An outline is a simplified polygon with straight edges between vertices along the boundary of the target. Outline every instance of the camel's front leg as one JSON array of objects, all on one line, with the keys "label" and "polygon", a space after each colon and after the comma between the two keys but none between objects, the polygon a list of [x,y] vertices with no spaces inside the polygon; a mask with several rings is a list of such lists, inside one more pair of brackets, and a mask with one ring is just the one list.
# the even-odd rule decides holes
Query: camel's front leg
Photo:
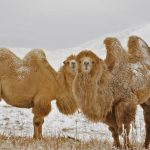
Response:
[{"label": "camel's front leg", "polygon": [[32,111],[34,115],[33,121],[34,129],[34,133],[33,137],[37,139],[41,139],[42,137],[42,126],[44,122],[44,116],[47,116],[49,113],[51,109],[51,106],[50,101],[43,98],[37,98],[34,102],[34,106],[32,110]]},{"label": "camel's front leg", "polygon": [[34,133],[33,137],[36,139],[41,139],[42,137],[42,126],[44,122],[44,118],[45,117],[41,116],[34,115],[33,121],[34,127]]},{"label": "camel's front leg", "polygon": [[119,139],[119,130],[114,129],[116,128],[110,127],[109,128],[110,132],[111,131],[113,139],[114,139],[114,143],[113,146],[117,147],[115,148],[120,148],[121,150],[121,145]]}]

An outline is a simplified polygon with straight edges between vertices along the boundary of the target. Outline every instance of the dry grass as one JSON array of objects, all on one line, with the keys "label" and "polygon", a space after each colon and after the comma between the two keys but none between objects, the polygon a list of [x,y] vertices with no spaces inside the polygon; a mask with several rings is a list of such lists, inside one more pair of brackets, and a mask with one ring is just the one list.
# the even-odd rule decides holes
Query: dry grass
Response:
[{"label": "dry grass", "polygon": [[[60,137],[47,137],[41,140],[35,140],[31,138],[25,137],[8,137],[1,135],[0,138],[0,149],[5,150],[36,150],[34,149],[39,150],[108,150],[112,149],[112,144],[107,141],[104,141],[92,140],[88,142],[76,141],[75,139]],[[134,144],[135,147],[134,150],[142,150],[142,145],[138,143]]]}]

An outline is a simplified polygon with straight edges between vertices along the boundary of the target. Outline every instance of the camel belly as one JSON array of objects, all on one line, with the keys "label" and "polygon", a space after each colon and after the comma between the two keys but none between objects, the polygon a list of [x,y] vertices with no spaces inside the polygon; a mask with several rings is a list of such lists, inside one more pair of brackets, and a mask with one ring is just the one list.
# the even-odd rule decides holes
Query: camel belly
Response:
[{"label": "camel belly", "polygon": [[22,108],[29,108],[33,107],[33,101],[29,99],[18,98],[16,95],[16,97],[14,96],[15,97],[10,97],[7,95],[8,96],[2,95],[2,97],[7,104],[17,107]]},{"label": "camel belly", "polygon": [[1,95],[5,102],[10,105],[17,107],[25,108],[29,108],[33,106],[33,97],[35,92],[34,91],[31,87],[31,85],[29,84],[30,86],[25,86],[27,85],[22,82],[12,82],[8,80],[6,81],[2,81],[1,84],[2,89],[1,90]]}]

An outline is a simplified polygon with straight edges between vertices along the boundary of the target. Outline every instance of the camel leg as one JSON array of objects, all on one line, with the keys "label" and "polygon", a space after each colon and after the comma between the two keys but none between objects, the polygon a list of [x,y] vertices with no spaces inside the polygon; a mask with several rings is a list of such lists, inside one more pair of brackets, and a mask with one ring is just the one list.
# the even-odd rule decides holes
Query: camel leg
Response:
[{"label": "camel leg", "polygon": [[42,126],[44,122],[44,117],[48,115],[51,109],[51,105],[49,101],[50,100],[45,100],[42,98],[43,99],[39,99],[35,100],[33,109],[32,110],[32,111],[34,115],[33,121],[34,129],[34,133],[33,137],[37,139],[41,139],[42,137]]},{"label": "camel leg", "polygon": [[143,104],[141,104],[141,105],[143,109],[144,118],[145,122],[146,136],[144,146],[147,150],[149,148],[150,140],[150,105],[145,103]]},{"label": "camel leg", "polygon": [[1,95],[2,91],[1,93],[2,88],[1,87],[1,82],[0,85],[0,102],[1,100]]},{"label": "camel leg", "polygon": [[150,148],[149,147],[150,141],[150,123],[146,125],[146,136],[145,143],[144,144],[146,149]]},{"label": "camel leg", "polygon": [[109,127],[110,132],[111,131],[113,139],[114,139],[114,144],[113,145],[117,148],[121,148],[121,145],[119,139],[119,135],[118,130],[117,130],[113,127]]},{"label": "camel leg", "polygon": [[44,122],[44,117],[42,116],[34,115],[33,121],[34,127],[34,133],[33,137],[36,139],[41,139],[42,137],[42,126]]},{"label": "camel leg", "polygon": [[135,101],[131,99],[127,100],[128,99],[124,100],[121,100],[115,107],[115,114],[117,125],[117,126],[122,127],[123,123],[124,124],[125,132],[124,139],[124,143],[125,147],[132,148],[131,144],[130,143],[129,137],[130,127],[131,122],[134,121],[135,117],[137,104],[136,101]]},{"label": "camel leg", "polygon": [[131,148],[132,150],[132,145],[131,145],[129,137],[130,129],[130,124],[125,124],[124,127],[125,132],[124,139],[124,148],[126,149]]}]

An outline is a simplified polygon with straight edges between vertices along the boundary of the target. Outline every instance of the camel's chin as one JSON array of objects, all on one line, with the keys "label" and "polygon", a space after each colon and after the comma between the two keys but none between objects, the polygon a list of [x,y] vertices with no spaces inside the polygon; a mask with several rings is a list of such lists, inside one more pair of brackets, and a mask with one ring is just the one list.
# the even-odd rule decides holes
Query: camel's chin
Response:
[{"label": "camel's chin", "polygon": [[90,70],[83,70],[82,72],[86,74],[89,74],[90,72]]}]

